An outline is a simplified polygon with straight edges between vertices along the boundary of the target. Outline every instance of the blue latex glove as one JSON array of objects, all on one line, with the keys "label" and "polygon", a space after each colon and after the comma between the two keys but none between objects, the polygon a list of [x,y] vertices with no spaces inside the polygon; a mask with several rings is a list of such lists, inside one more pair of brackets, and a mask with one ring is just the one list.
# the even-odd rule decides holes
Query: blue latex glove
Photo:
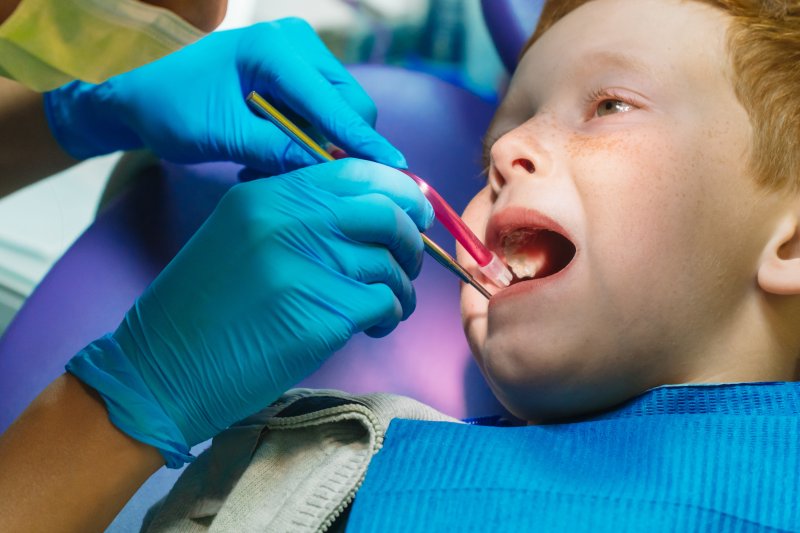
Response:
[{"label": "blue latex glove", "polygon": [[112,422],[128,435],[159,448],[171,467],[188,460],[188,448],[214,435],[236,421],[262,409],[311,372],[358,331],[375,336],[386,335],[413,312],[416,300],[411,280],[418,275],[424,247],[419,233],[433,222],[433,210],[413,181],[387,166],[355,159],[345,159],[235,186],[223,198],[211,216],[133,306],[115,333],[91,344],[71,360],[66,369],[99,392],[107,404]]},{"label": "blue latex glove", "polygon": [[195,163],[209,161],[233,161],[269,174],[274,174],[316,163],[313,159],[269,122],[251,112],[245,101],[246,94],[255,89],[277,106],[305,119],[326,137],[352,155],[400,168],[407,167],[404,157],[372,128],[376,117],[375,105],[355,80],[329,51],[305,21],[289,18],[236,30],[215,33],[171,55],[97,85],[77,81],[45,94],[45,109],[52,132],[62,147],[75,158],[82,159],[115,151],[147,147],[161,157],[179,163]]}]

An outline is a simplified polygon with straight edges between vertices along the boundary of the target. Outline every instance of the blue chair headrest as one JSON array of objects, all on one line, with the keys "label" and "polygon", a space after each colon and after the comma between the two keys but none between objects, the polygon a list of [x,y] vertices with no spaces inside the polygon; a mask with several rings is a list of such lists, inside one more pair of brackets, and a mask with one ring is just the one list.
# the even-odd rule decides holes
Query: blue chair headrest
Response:
[{"label": "blue chair headrest", "polygon": [[517,64],[522,47],[534,30],[545,0],[481,0],[482,10],[487,27],[500,57],[508,72],[513,73]]}]

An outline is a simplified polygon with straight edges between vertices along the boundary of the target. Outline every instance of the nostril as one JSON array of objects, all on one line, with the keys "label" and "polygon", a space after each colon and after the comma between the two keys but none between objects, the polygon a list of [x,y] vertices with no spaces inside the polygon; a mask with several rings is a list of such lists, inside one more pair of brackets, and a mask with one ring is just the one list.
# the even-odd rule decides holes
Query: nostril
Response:
[{"label": "nostril", "polygon": [[535,173],[535,166],[531,160],[523,158],[513,160],[512,166],[516,166],[518,165],[525,169],[529,174]]}]

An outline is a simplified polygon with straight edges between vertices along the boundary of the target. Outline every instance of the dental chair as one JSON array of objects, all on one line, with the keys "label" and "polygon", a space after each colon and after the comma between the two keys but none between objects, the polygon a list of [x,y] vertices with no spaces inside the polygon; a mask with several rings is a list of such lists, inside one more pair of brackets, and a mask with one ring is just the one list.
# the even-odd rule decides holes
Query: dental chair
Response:
[{"label": "dental chair", "polygon": [[[95,221],[52,268],[15,317],[0,340],[0,433],[9,425],[47,384],[61,374],[67,359],[95,338],[115,329],[129,307],[207,217],[226,190],[238,182],[237,175],[241,167],[226,162],[184,166],[146,158],[122,164],[110,181],[116,193],[99,212]],[[378,391],[409,395],[457,418],[502,413],[471,357],[461,329],[457,279],[427,256],[421,274],[414,284],[418,300],[416,313],[383,340],[357,335],[315,373],[297,386],[343,389],[357,394]],[[494,110],[492,105],[464,90],[425,74],[379,65],[354,66],[351,71],[375,101],[379,109],[377,128],[406,155],[411,169],[430,182],[459,212],[483,185],[481,170],[481,139]],[[162,468],[144,484],[111,525],[109,531],[137,531],[146,510],[167,492],[181,472]],[[453,238],[437,223],[428,235],[453,253]],[[516,1],[483,0],[484,10],[506,9]],[[193,448],[196,455],[209,444],[205,443]]]},{"label": "dental chair", "polygon": [[494,45],[507,71],[512,74],[516,67],[522,47],[535,28],[545,0],[481,0],[482,13]]}]

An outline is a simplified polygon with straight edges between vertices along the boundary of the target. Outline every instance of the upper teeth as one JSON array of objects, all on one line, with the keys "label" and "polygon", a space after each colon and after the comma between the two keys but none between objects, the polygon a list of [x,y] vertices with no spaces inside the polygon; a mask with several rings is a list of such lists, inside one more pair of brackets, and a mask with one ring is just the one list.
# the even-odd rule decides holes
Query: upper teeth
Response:
[{"label": "upper teeth", "polygon": [[537,230],[531,230],[519,229],[505,236],[503,240],[505,258],[507,263],[518,279],[533,278],[541,267],[541,258],[536,259],[529,257],[526,253],[521,251],[523,244],[527,243],[536,238]]}]

